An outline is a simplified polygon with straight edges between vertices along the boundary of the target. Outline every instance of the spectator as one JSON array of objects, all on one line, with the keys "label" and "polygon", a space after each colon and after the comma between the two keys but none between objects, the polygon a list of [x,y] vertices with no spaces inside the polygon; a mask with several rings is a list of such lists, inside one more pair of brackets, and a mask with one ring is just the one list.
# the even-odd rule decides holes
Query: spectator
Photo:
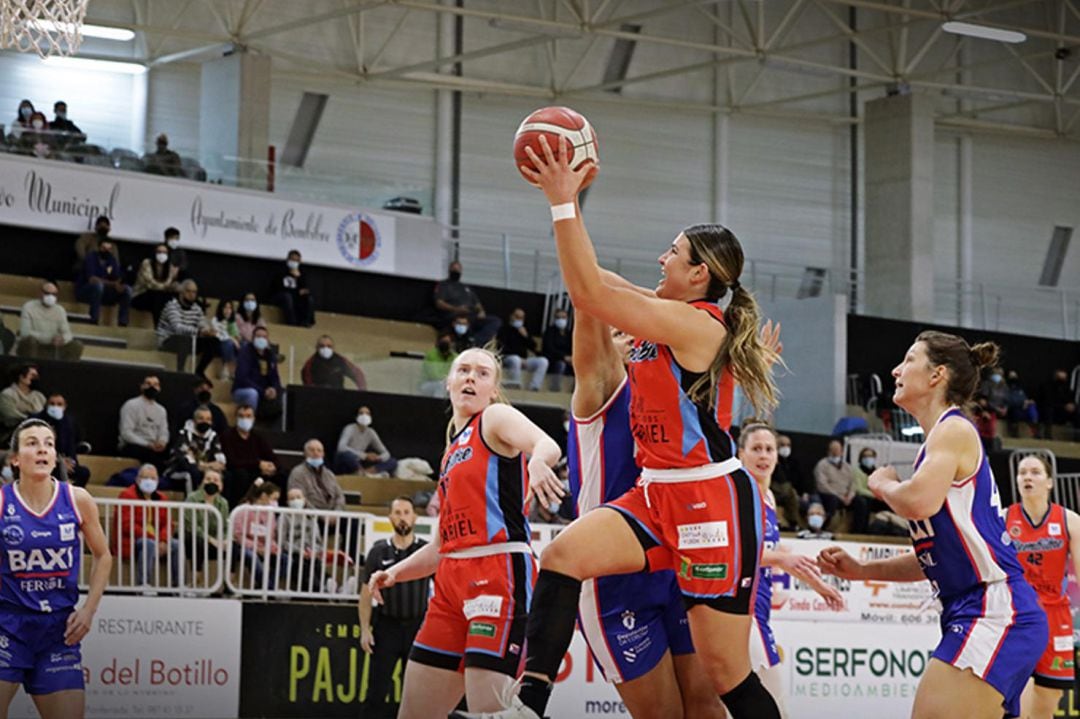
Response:
[{"label": "spectator", "polygon": [[1026,424],[1030,436],[1034,436],[1039,419],[1038,409],[1035,402],[1029,398],[1022,385],[1018,373],[1014,370],[1010,370],[1007,375],[1007,388],[1008,386],[1006,416],[1008,433],[1010,437],[1018,436],[1020,423]]},{"label": "spectator", "polygon": [[181,427],[188,419],[192,418],[196,409],[203,407],[209,409],[212,417],[211,421],[213,429],[219,438],[223,437],[229,428],[228,422],[224,413],[220,407],[212,401],[213,383],[206,377],[198,376],[192,386],[194,396],[186,402],[173,408],[170,414],[170,422],[172,426]]},{"label": "spectator", "polygon": [[3,452],[0,461],[0,485],[13,483],[14,479],[14,470],[10,462],[12,454],[11,452]]},{"label": "spectator", "polygon": [[228,469],[228,476],[226,484],[227,496],[231,505],[235,507],[259,478],[276,478],[281,475],[272,446],[265,437],[254,429],[255,411],[250,405],[239,405],[236,412],[236,426],[225,433],[222,439],[222,444]]},{"label": "spectator", "polygon": [[285,272],[280,276],[275,284],[275,301],[283,311],[286,323],[293,326],[300,326],[309,327],[315,325],[314,312],[314,301],[307,283],[307,279],[301,268],[301,253],[294,249],[288,253]]},{"label": "spectator", "polygon": [[198,407],[179,432],[177,441],[172,453],[166,476],[175,482],[187,480],[186,486],[194,487],[200,484],[206,471],[211,470],[224,472],[226,459],[221,446],[219,437],[212,427],[212,415],[208,407]]},{"label": "spectator", "polygon": [[[122,559],[134,560],[138,586],[161,586],[180,587],[179,572],[182,557],[179,540],[173,536],[170,512],[165,508],[125,505],[116,513],[113,536],[113,552]],[[164,501],[165,497],[158,491],[158,471],[153,464],[143,464],[139,469],[135,483],[121,491],[117,499],[156,502]],[[161,580],[159,571],[161,558],[168,563],[170,584],[165,585]],[[121,565],[121,578],[125,574]]]},{"label": "spectator", "polygon": [[[325,546],[322,527],[317,516],[289,513],[284,513],[281,518],[284,550],[289,555],[290,575],[290,586],[294,591],[311,592],[332,592],[331,587],[336,590],[332,579],[326,577],[324,564]],[[287,506],[291,509],[301,510],[307,507],[303,491],[297,487],[292,487],[287,490],[286,498]]]},{"label": "spectator", "polygon": [[92,323],[98,324],[101,305],[119,304],[118,324],[122,327],[128,326],[128,316],[132,290],[123,280],[122,271],[111,241],[101,240],[97,250],[87,253],[83,266],[83,270],[76,284],[76,296],[79,301],[89,304],[90,319]]},{"label": "spectator", "polygon": [[[266,419],[278,416],[280,412],[280,395],[282,388],[278,372],[276,355],[270,346],[268,329],[259,326],[255,331],[253,340],[241,346],[237,359],[236,374],[233,385],[233,399],[238,404],[245,404],[256,408],[260,418]],[[260,412],[260,405],[265,405]]]},{"label": "spectator", "polygon": [[392,457],[376,431],[372,426],[372,412],[367,406],[361,406],[358,410],[356,421],[345,426],[340,434],[336,454],[336,463],[337,471],[343,474],[355,474],[362,466],[368,475],[381,475],[386,477],[394,473],[397,467],[397,460]]},{"label": "spectator", "polygon": [[[855,479],[856,492],[866,500],[869,514],[875,514],[888,511],[891,515],[895,515],[886,503],[876,498],[870,490],[868,485],[869,477],[879,466],[876,450],[872,447],[866,446],[861,449],[858,458],[858,463],[853,469],[853,475]],[[874,534],[872,522],[868,527],[868,532]]]},{"label": "spectator", "polygon": [[188,259],[186,255],[186,251],[180,247],[180,238],[181,234],[179,229],[175,227],[168,227],[164,232],[164,236],[165,244],[167,248],[169,264],[176,269],[180,281],[189,277],[188,270]]},{"label": "spectator", "polygon": [[[83,269],[86,256],[93,252],[98,250],[101,242],[108,241],[111,228],[111,220],[103,215],[96,218],[93,232],[84,232],[76,239],[74,247],[76,255],[76,263],[74,267],[73,276],[78,278]],[[114,247],[113,254],[119,265],[120,257],[118,249]]]},{"label": "spectator", "polygon": [[201,376],[219,352],[219,343],[213,330],[205,316],[204,309],[198,302],[198,286],[193,280],[188,279],[181,283],[179,296],[166,303],[156,330],[158,348],[163,351],[175,352],[177,356],[177,371],[183,371],[188,359],[194,350],[200,357],[194,373]]},{"label": "spectator", "polygon": [[345,378],[348,377],[355,385],[357,390],[363,391],[367,389],[365,377],[361,369],[341,354],[336,353],[333,338],[324,334],[317,339],[316,351],[304,364],[302,370],[303,384],[307,386],[319,386],[343,390]]},{"label": "spectator", "polygon": [[31,128],[31,119],[36,111],[32,102],[27,99],[23,99],[19,104],[14,122],[12,122],[10,135],[13,140],[17,140],[23,131]]},{"label": "spectator", "polygon": [[86,136],[77,125],[70,120],[68,116],[68,108],[65,102],[61,100],[54,103],[54,119],[49,125],[49,129],[55,133],[59,134],[58,139],[62,145],[70,145],[85,142]]},{"label": "spectator", "polygon": [[259,327],[266,327],[255,294],[249,292],[244,295],[242,302],[236,313],[236,322],[241,342],[251,342],[254,336],[255,329]]},{"label": "spectator", "polygon": [[143,155],[144,168],[147,173],[169,176],[182,176],[182,164],[180,156],[168,147],[168,137],[164,132],[156,137],[156,152]]},{"label": "spectator", "polygon": [[994,367],[980,385],[979,393],[987,396],[989,405],[997,415],[999,419],[1003,419],[1007,416],[1008,396],[1009,389],[1004,377],[1004,372],[1001,367]]},{"label": "spectator", "polygon": [[[245,565],[251,568],[253,582],[246,585],[255,588],[275,589],[280,579],[288,576],[288,556],[281,553],[281,547],[277,542],[276,519],[272,508],[278,505],[280,498],[280,489],[272,482],[258,480],[248,491],[241,506],[235,511],[233,541],[240,545],[243,554],[240,564],[242,570]],[[264,578],[266,559],[270,564],[270,574]]]},{"label": "spectator", "polygon": [[222,359],[221,379],[226,380],[230,379],[235,372],[236,358],[241,342],[235,309],[235,303],[231,300],[219,300],[215,314],[211,321],[211,327],[218,341],[217,355]]},{"label": "spectator", "polygon": [[560,509],[563,502],[553,502],[550,506],[544,503],[538,498],[534,496],[532,502],[532,506],[528,518],[530,523],[538,523],[560,525],[564,525],[569,524],[571,520],[567,519],[560,515]]},{"label": "spectator", "polygon": [[825,508],[821,502],[811,502],[807,510],[807,522],[808,528],[800,530],[796,535],[802,539],[813,539],[830,540],[834,537],[832,533],[824,529],[827,517]]},{"label": "spectator", "polygon": [[852,533],[866,533],[868,519],[868,506],[865,498],[859,495],[856,490],[854,475],[851,466],[843,460],[843,445],[840,440],[834,439],[829,442],[827,456],[821,459],[814,468],[816,489],[830,519],[840,507],[850,507],[852,511]]},{"label": "spectator", "polygon": [[573,376],[572,355],[572,333],[569,327],[569,316],[566,310],[559,309],[555,311],[553,322],[545,330],[542,340],[542,353],[549,363],[549,388],[553,391],[561,391],[561,382],[562,376]]},{"label": "spectator", "polygon": [[460,261],[455,260],[449,264],[447,279],[436,284],[434,288],[434,302],[436,313],[435,327],[440,329],[450,325],[458,316],[463,315],[467,318],[469,333],[475,336],[476,345],[481,346],[493,339],[498,331],[501,323],[497,317],[489,317],[474,291],[467,285],[461,282],[462,268]]},{"label": "spectator", "polygon": [[304,445],[305,461],[295,466],[289,474],[287,486],[289,490],[300,489],[308,506],[315,509],[332,510],[343,510],[345,505],[345,497],[335,475],[325,464],[325,450],[319,439],[309,439]]},{"label": "spectator", "polygon": [[1052,378],[1041,386],[1039,394],[1039,416],[1043,424],[1042,437],[1048,439],[1052,439],[1052,429],[1054,425],[1076,427],[1078,417],[1074,391],[1070,388],[1068,372],[1064,369],[1059,368],[1054,371]]},{"label": "spectator", "polygon": [[33,364],[24,364],[16,368],[14,381],[0,393],[0,444],[6,446],[15,427],[30,416],[42,412],[46,404],[46,397],[39,389],[39,369]]},{"label": "spectator", "polygon": [[975,406],[973,412],[973,420],[980,438],[984,451],[988,453],[999,450],[1001,446],[1001,442],[997,435],[997,423],[998,417],[997,413],[991,405],[987,395],[979,393],[975,398]]},{"label": "spectator", "polygon": [[56,440],[56,448],[58,464],[62,462],[65,475],[68,480],[77,486],[85,487],[90,477],[90,469],[78,463],[79,432],[74,418],[67,408],[66,398],[61,393],[53,393],[49,395],[45,409],[32,416],[47,423],[53,428]]},{"label": "spectator", "polygon": [[447,398],[446,380],[451,366],[457,355],[453,347],[453,338],[451,333],[445,331],[440,333],[436,340],[435,346],[425,354],[422,367],[422,377],[419,390],[422,395],[443,398]]},{"label": "spectator", "polygon": [[[773,485],[788,483],[793,487],[799,499],[799,508],[804,512],[812,501],[819,501],[812,477],[804,473],[797,457],[792,454],[792,441],[789,436],[781,434],[777,437],[778,445],[778,460],[776,469],[773,476]],[[798,516],[789,518],[789,520],[801,525],[801,522]]]},{"label": "spectator", "polygon": [[140,386],[140,395],[127,400],[120,409],[119,432],[119,451],[122,456],[130,457],[163,469],[168,458],[169,428],[166,409],[156,401],[161,389],[160,379],[155,375],[147,375]]},{"label": "spectator", "polygon": [[[800,508],[799,493],[793,479],[802,477],[796,460],[790,456],[791,444],[790,438],[783,435],[777,435],[778,457],[777,466],[774,470],[770,485],[776,502],[778,513],[778,519],[783,529],[796,529],[800,523]],[[780,458],[779,453],[781,448],[780,441],[781,437],[786,440],[786,457]],[[786,460],[786,465],[785,471],[780,471],[780,459]]]},{"label": "spectator", "polygon": [[541,356],[528,356],[537,352],[536,344],[525,326],[525,313],[523,309],[517,308],[512,311],[507,324],[502,326],[498,333],[498,341],[502,348],[503,366],[507,369],[504,385],[522,387],[522,367],[533,375],[527,389],[533,391],[540,391],[548,369],[548,358]]},{"label": "spectator", "polygon": [[57,284],[46,280],[41,287],[41,297],[26,301],[21,308],[19,338],[14,352],[20,357],[46,357],[67,360],[77,360],[81,358],[83,350],[83,344],[75,339],[70,328],[66,311],[57,301],[58,295]]},{"label": "spectator", "polygon": [[177,284],[178,270],[169,263],[169,255],[166,245],[160,244],[155,247],[155,253],[153,257],[143,259],[139,267],[132,295],[131,305],[137,309],[152,312],[154,327],[158,326],[164,306],[174,297],[179,288]]},{"label": "spectator", "polygon": [[[222,495],[223,480],[221,472],[209,468],[204,474],[201,485],[186,496],[185,501],[199,505],[209,505],[211,511],[190,513],[184,540],[186,553],[192,560],[196,571],[201,572],[206,561],[214,561],[224,557],[226,548],[223,543],[228,540],[222,535],[219,541],[219,533],[225,525],[229,512],[228,502]],[[208,580],[200,583],[205,586],[213,583]]]},{"label": "spectator", "polygon": [[470,348],[481,346],[476,335],[472,334],[470,323],[468,316],[463,314],[455,318],[451,325],[451,329],[454,335],[454,344],[453,348],[455,353],[459,354]]},{"label": "spectator", "polygon": [[57,143],[56,136],[49,130],[47,118],[43,113],[35,111],[31,116],[29,127],[22,128],[17,140],[16,146],[19,153],[45,158],[52,156],[54,150]]}]

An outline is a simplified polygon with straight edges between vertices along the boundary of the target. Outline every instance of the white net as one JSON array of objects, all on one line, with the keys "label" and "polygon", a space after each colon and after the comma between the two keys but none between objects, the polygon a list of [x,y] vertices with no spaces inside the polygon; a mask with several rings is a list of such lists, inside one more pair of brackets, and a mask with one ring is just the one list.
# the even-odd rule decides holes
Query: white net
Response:
[{"label": "white net", "polygon": [[76,53],[82,40],[81,32],[88,0],[0,0],[0,49],[8,49],[23,52],[36,52],[42,57],[53,55],[67,56]]}]

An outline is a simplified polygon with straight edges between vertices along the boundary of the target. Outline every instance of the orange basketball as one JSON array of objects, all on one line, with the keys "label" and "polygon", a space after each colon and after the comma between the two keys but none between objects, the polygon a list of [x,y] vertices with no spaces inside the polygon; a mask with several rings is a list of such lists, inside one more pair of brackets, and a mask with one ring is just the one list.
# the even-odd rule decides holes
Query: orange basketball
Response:
[{"label": "orange basketball", "polygon": [[[535,111],[525,118],[517,130],[514,141],[514,156],[515,164],[519,169],[523,165],[531,169],[536,169],[524,149],[530,146],[538,156],[544,158],[543,150],[539,142],[540,136],[546,136],[547,141],[553,152],[557,153],[560,137],[565,137],[568,142],[568,150],[571,154],[570,167],[574,169],[587,162],[591,162],[595,166],[599,161],[597,137],[594,129],[585,117],[568,107],[550,106]],[[592,167],[581,189],[591,184],[596,174],[596,168]],[[532,184],[531,180],[523,174],[523,178]]]}]

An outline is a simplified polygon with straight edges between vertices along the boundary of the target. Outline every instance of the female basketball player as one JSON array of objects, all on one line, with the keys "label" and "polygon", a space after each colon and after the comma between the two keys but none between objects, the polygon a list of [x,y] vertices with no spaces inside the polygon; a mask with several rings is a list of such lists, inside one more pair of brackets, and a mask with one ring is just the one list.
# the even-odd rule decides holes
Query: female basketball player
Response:
[{"label": "female basketball player", "polygon": [[[742,249],[732,232],[715,224],[688,227],[659,258],[662,277],[654,293],[601,270],[575,201],[591,165],[570,169],[565,139],[556,152],[543,142],[544,160],[529,152],[537,171],[522,167],[522,172],[542,188],[551,206],[562,275],[575,307],[635,337],[629,360],[631,426],[643,471],[640,484],[617,500],[585,515],[561,532],[545,550],[528,625],[528,658],[519,696],[511,708],[495,717],[542,717],[558,667],[571,639],[583,579],[654,569],[674,568],[685,603],[695,649],[715,689],[734,718],[772,719],[779,716],[776,703],[751,669],[748,651],[751,607],[761,548],[763,509],[756,486],[734,455],[736,447],[724,428],[730,425],[731,401],[736,381],[754,404],[766,411],[777,397],[770,370],[775,354],[758,339],[759,307],[738,281],[743,265]],[[716,302],[731,297],[723,313]]]},{"label": "female basketball player", "polygon": [[895,403],[916,417],[927,438],[915,461],[915,475],[903,483],[892,466],[877,469],[868,480],[872,492],[908,521],[915,553],[861,563],[837,547],[825,549],[818,558],[824,570],[844,578],[907,581],[929,580],[942,604],[941,624],[943,635],[921,680],[914,700],[913,717],[964,717],[999,719],[1003,705],[1008,716],[1017,716],[1021,693],[1048,641],[1046,617],[1031,586],[1023,579],[1023,571],[1006,529],[998,490],[974,424],[959,409],[974,393],[981,368],[995,365],[999,347],[989,342],[970,347],[962,338],[929,330],[920,334],[892,374],[896,382]]},{"label": "female basketball player", "polygon": [[844,601],[838,590],[823,581],[817,566],[811,558],[791,553],[781,546],[779,528],[775,507],[775,499],[770,488],[771,478],[777,462],[777,435],[769,425],[754,423],[742,427],[739,439],[739,459],[757,483],[765,501],[766,513],[763,548],[750,640],[751,665],[778,704],[781,716],[787,717],[784,688],[779,666],[781,658],[770,623],[772,596],[772,568],[778,568],[809,585],[835,610],[843,609]]},{"label": "female basketball player", "polygon": [[[81,719],[84,714],[85,695],[80,643],[89,630],[110,573],[111,557],[94,500],[84,489],[56,481],[51,475],[56,463],[55,433],[47,423],[32,418],[18,425],[11,439],[12,464],[17,470],[18,480],[0,488],[0,603],[0,645],[4,650],[0,673],[0,719],[6,719],[9,705],[21,683],[31,697],[43,719]],[[89,594],[82,606],[77,608],[81,548],[79,531],[93,555]]]},{"label": "female basketball player", "polygon": [[439,530],[432,542],[389,570],[376,572],[369,583],[377,600],[381,601],[380,588],[435,574],[435,592],[407,663],[399,719],[425,719],[447,716],[465,694],[470,710],[498,711],[521,667],[527,614],[536,572],[526,514],[530,483],[541,502],[551,503],[562,493],[561,484],[552,469],[562,454],[557,444],[519,411],[501,402],[501,360],[491,352],[469,348],[454,360],[447,381],[453,415],[439,479]]},{"label": "female basketball player", "polygon": [[1064,689],[1072,688],[1074,680],[1073,620],[1067,593],[1067,562],[1071,557],[1076,575],[1080,577],[1080,517],[1076,513],[1050,501],[1054,479],[1048,462],[1041,456],[1034,455],[1023,458],[1018,466],[1017,481],[1021,502],[1009,507],[1006,522],[1009,535],[1017,552],[1027,580],[1035,590],[1048,619],[1050,638],[1021,697],[1021,714],[1024,719],[1049,719],[1055,715]]}]

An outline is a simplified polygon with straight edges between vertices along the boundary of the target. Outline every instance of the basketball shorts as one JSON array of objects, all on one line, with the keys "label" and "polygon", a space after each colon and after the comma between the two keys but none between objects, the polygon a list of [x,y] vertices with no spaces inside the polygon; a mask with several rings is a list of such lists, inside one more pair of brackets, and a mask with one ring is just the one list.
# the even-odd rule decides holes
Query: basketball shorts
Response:
[{"label": "basketball shorts", "polygon": [[68,646],[63,642],[69,612],[42,613],[5,609],[0,609],[0,681],[22,684],[27,694],[34,696],[44,695],[64,690],[81,690],[85,689],[80,645]]},{"label": "basketball shorts", "polygon": [[1075,678],[1073,626],[1071,610],[1067,601],[1044,605],[1049,627],[1049,639],[1044,651],[1035,667],[1033,678],[1035,683],[1040,686],[1065,690],[1073,687]]},{"label": "basketball shorts", "polygon": [[603,505],[619,511],[630,524],[645,551],[648,568],[652,570],[674,569],[686,606],[705,604],[726,613],[749,615],[753,605],[762,545],[764,518],[764,506],[754,482],[744,470],[739,469],[731,474],[710,479],[674,482],[655,482],[637,486],[614,502]]},{"label": "basketball shorts", "polygon": [[579,624],[595,662],[608,682],[615,683],[629,682],[646,674],[654,668],[668,651],[675,656],[694,652],[685,609],[674,573],[669,570],[653,573],[640,573],[602,577],[583,582],[579,611]]},{"label": "basketball shorts", "polygon": [[1007,716],[1019,716],[1020,695],[1047,645],[1049,635],[1045,613],[1039,605],[1035,592],[1023,578],[980,585],[964,594],[942,600],[943,606],[941,617],[942,639],[931,656],[960,669],[969,669],[1003,695],[1003,705]]},{"label": "basketball shorts", "polygon": [[764,621],[755,615],[752,619],[750,635],[750,655],[752,671],[761,668],[770,668],[777,665],[781,662],[781,658],[774,634],[768,620]]},{"label": "basketball shorts", "polygon": [[481,557],[462,559],[443,556],[436,571],[434,593],[410,654],[410,661],[454,671],[462,671],[467,667],[478,667],[517,677],[523,664],[526,621],[537,571],[533,555],[518,553],[505,553]]}]

